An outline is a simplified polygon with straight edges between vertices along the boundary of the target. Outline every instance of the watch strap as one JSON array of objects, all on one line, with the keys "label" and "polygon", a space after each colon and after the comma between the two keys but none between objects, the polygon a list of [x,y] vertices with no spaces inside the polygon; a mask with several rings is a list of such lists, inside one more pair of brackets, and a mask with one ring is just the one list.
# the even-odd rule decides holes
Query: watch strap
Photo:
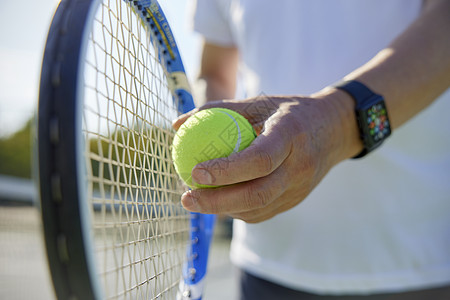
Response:
[{"label": "watch strap", "polygon": [[[362,110],[372,103],[373,101],[378,99],[379,102],[383,102],[384,106],[384,100],[382,96],[375,93],[362,83],[353,79],[348,81],[342,81],[332,86],[336,88],[340,89],[346,92],[354,99],[355,103],[355,112],[357,120],[358,127],[360,132],[360,136],[364,144],[364,149],[352,159],[362,158],[381,144],[383,140],[379,141],[374,147],[373,145],[369,146],[366,140],[366,135],[363,131],[367,128],[363,128],[365,120],[361,120],[362,116],[361,117]],[[390,134],[390,127],[389,130],[389,134],[385,138]],[[387,113],[386,116],[387,119]]]},{"label": "watch strap", "polygon": [[347,81],[343,81],[335,85],[336,88],[343,90],[349,94],[355,101],[356,105],[356,109],[357,109],[362,106],[368,100],[377,95],[376,93],[375,93],[366,86],[360,82],[355,80],[351,80]]}]

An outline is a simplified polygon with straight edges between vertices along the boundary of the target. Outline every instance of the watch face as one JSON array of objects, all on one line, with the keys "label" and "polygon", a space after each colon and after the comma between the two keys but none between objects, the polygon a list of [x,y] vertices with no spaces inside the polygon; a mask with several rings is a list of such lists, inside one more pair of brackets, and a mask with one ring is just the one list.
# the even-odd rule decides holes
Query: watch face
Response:
[{"label": "watch face", "polygon": [[390,124],[387,116],[387,112],[384,101],[381,101],[374,104],[363,110],[360,121],[365,124],[361,124],[365,134],[364,138],[366,139],[366,145],[370,147],[375,146],[383,141],[387,137],[391,134]]}]

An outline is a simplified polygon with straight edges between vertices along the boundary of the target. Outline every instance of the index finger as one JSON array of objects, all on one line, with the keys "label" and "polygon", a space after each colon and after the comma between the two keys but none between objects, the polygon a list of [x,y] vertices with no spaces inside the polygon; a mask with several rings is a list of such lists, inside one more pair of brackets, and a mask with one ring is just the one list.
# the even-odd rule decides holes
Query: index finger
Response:
[{"label": "index finger", "polygon": [[215,107],[223,107],[223,103],[226,102],[222,100],[218,100],[216,101],[211,101],[198,108],[196,108],[190,111],[179,116],[178,117],[177,119],[173,120],[172,125],[173,128],[177,131],[184,122],[190,117],[199,111],[205,109]]},{"label": "index finger", "polygon": [[[196,108],[184,114],[180,115],[177,119],[173,120],[172,125],[175,130],[178,130],[181,125],[191,116],[197,112],[205,109],[217,107],[220,108],[227,108],[237,112],[238,113],[243,114],[242,110],[248,107],[247,101],[225,100],[218,100],[216,101],[211,101],[198,108]],[[258,124],[253,124],[246,114],[245,117],[250,121],[254,127]],[[258,128],[255,129],[258,131]]]},{"label": "index finger", "polygon": [[173,120],[172,125],[173,128],[177,131],[184,122],[191,116],[197,112],[200,109],[196,108],[184,114],[180,115],[177,119]]}]

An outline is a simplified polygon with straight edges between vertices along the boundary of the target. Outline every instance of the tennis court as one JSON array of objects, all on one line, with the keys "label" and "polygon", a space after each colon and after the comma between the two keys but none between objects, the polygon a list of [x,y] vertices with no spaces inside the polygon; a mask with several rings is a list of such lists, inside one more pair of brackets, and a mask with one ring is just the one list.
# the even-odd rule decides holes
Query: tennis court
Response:
[{"label": "tennis court", "polygon": [[[0,299],[17,300],[27,299],[44,300],[55,299],[48,270],[42,232],[39,210],[29,202],[5,201],[0,199]],[[220,227],[218,227],[214,241],[210,258],[209,273],[205,295],[205,300],[212,299],[216,300],[227,299],[235,299],[235,283],[233,279],[233,268],[228,260],[229,240],[220,233]]]}]

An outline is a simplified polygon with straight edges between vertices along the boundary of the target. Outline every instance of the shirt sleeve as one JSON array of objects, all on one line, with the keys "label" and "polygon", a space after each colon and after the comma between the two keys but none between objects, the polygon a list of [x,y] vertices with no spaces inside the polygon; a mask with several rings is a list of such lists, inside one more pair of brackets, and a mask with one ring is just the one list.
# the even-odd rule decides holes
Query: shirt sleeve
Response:
[{"label": "shirt sleeve", "polygon": [[225,1],[217,0],[196,0],[192,2],[194,7],[193,11],[192,24],[193,30],[197,32],[203,36],[207,42],[223,46],[230,46],[235,45],[235,43],[228,19],[229,11],[227,11],[227,4]]}]

